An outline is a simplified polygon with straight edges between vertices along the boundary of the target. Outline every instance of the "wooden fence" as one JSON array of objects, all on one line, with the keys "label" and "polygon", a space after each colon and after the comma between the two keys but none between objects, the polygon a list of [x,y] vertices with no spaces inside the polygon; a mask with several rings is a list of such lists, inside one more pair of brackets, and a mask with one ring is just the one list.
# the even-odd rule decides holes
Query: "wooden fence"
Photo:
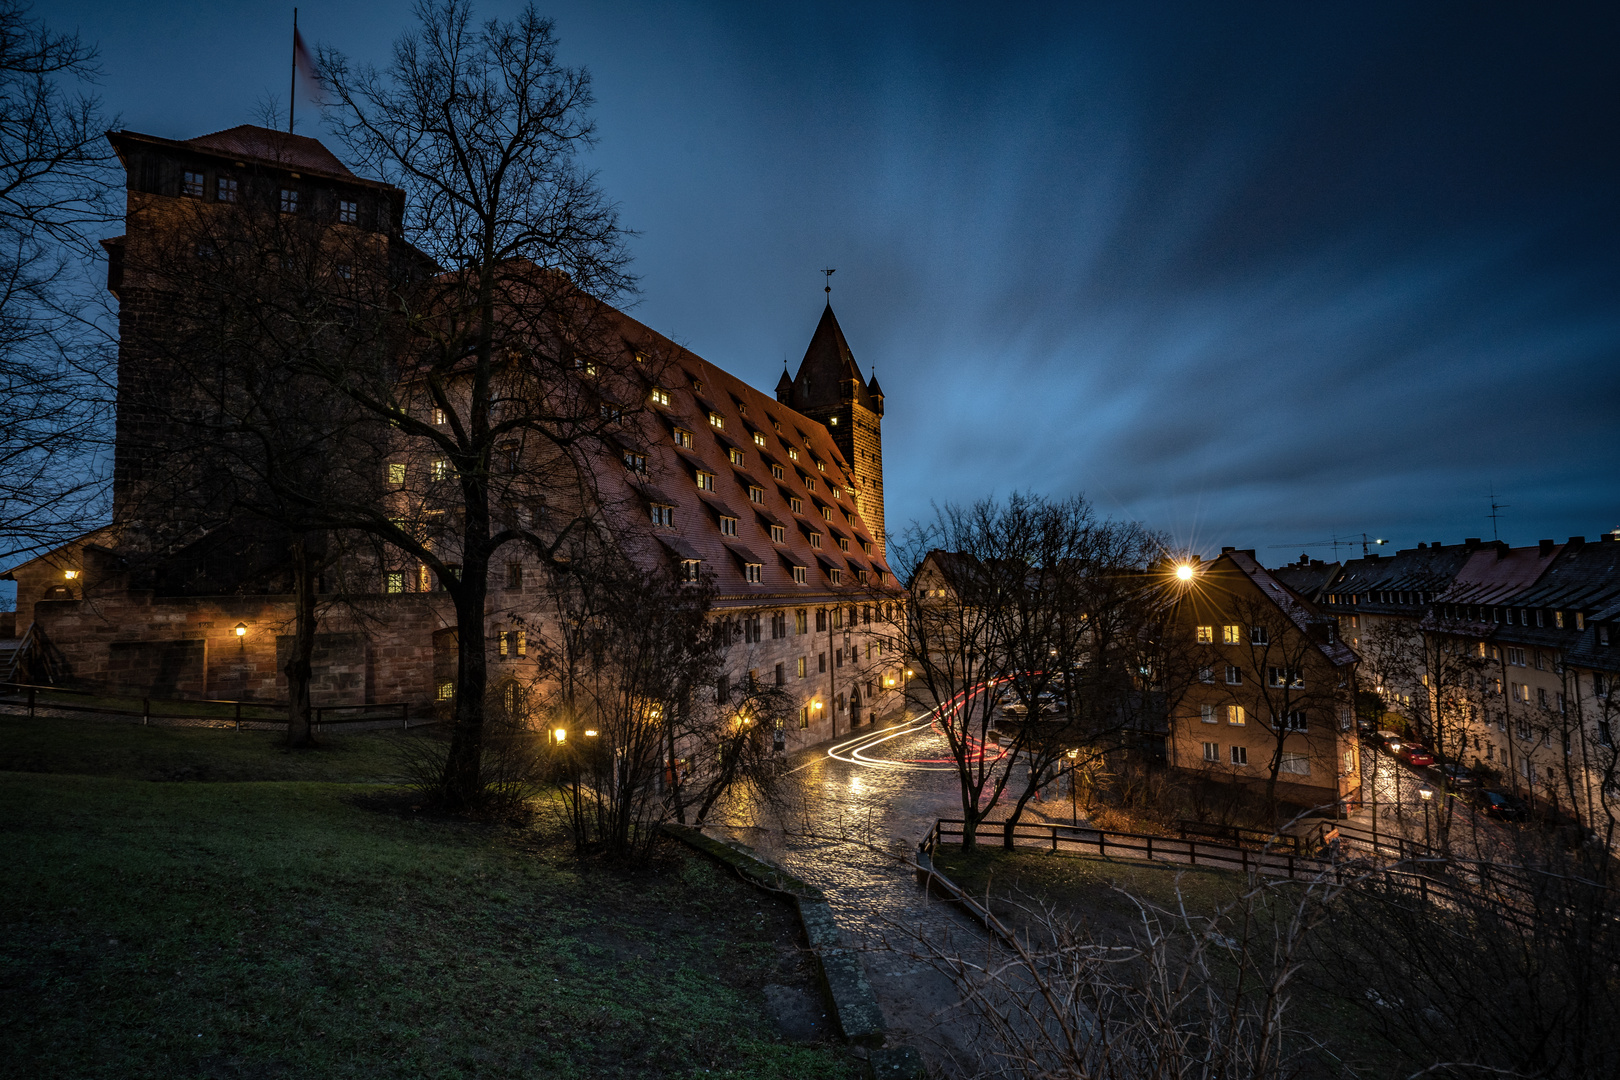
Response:
[{"label": "wooden fence", "polygon": [[[133,703],[136,699],[56,687],[0,682],[0,705],[24,706],[32,719],[39,709],[141,718],[141,723],[188,721],[199,723],[231,724],[239,731],[243,723],[285,727],[286,703],[207,699],[179,700],[140,698],[139,709],[107,703],[106,698]],[[418,719],[413,726],[408,702],[353,705],[321,705],[312,707],[312,725],[316,728],[362,723],[396,723],[404,729],[437,722],[432,719]],[[161,711],[189,707],[192,711]],[[82,703],[84,699],[99,699],[90,703]]]}]

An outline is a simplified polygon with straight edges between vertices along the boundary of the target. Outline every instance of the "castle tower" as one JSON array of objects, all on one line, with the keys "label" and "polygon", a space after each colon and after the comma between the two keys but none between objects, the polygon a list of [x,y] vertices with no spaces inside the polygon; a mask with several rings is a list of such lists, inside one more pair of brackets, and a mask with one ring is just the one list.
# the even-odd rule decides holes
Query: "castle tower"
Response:
[{"label": "castle tower", "polygon": [[863,519],[874,531],[873,539],[881,551],[886,550],[881,423],[884,411],[884,396],[874,374],[869,382],[863,377],[828,301],[796,376],[790,380],[785,370],[776,390],[777,400],[826,426],[849,467],[847,472],[854,478],[857,507]]}]

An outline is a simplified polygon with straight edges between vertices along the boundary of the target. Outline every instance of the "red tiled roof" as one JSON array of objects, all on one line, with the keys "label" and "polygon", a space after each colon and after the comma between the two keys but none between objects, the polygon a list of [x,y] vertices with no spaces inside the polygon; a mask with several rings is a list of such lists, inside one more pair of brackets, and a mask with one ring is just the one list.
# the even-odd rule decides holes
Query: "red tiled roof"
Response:
[{"label": "red tiled roof", "polygon": [[353,178],[353,173],[320,142],[312,138],[251,125],[241,125],[184,141],[189,145],[290,168],[323,172]]}]

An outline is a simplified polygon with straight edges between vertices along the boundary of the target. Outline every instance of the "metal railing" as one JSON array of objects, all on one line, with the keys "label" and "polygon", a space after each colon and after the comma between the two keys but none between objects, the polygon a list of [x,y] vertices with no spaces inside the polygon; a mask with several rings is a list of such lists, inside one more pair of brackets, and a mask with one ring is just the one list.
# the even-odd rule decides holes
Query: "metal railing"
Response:
[{"label": "metal railing", "polygon": [[[90,705],[55,700],[57,696],[69,698],[110,698],[132,702],[137,699],[96,692],[0,681],[0,703],[26,707],[28,716],[33,719],[39,709],[141,718],[143,725],[157,721],[231,724],[239,731],[243,723],[286,727],[286,703],[216,699],[155,699],[141,696],[139,709],[122,707],[102,701]],[[362,723],[398,722],[403,729],[412,727],[409,702],[311,706],[311,724],[318,732],[322,727]],[[225,706],[229,713],[220,710],[179,712],[159,710],[181,707]],[[420,719],[416,726],[435,723],[433,719]],[[358,711],[361,715],[343,716]]]}]

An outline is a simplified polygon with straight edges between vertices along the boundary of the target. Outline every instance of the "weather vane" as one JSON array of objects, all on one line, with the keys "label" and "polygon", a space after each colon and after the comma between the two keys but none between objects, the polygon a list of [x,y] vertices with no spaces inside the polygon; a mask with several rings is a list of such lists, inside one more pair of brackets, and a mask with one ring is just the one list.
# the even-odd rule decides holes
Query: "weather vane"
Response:
[{"label": "weather vane", "polygon": [[836,272],[835,268],[824,268],[823,273],[826,279],[826,284],[823,291],[828,294],[828,302],[830,305],[830,281],[831,275]]}]

